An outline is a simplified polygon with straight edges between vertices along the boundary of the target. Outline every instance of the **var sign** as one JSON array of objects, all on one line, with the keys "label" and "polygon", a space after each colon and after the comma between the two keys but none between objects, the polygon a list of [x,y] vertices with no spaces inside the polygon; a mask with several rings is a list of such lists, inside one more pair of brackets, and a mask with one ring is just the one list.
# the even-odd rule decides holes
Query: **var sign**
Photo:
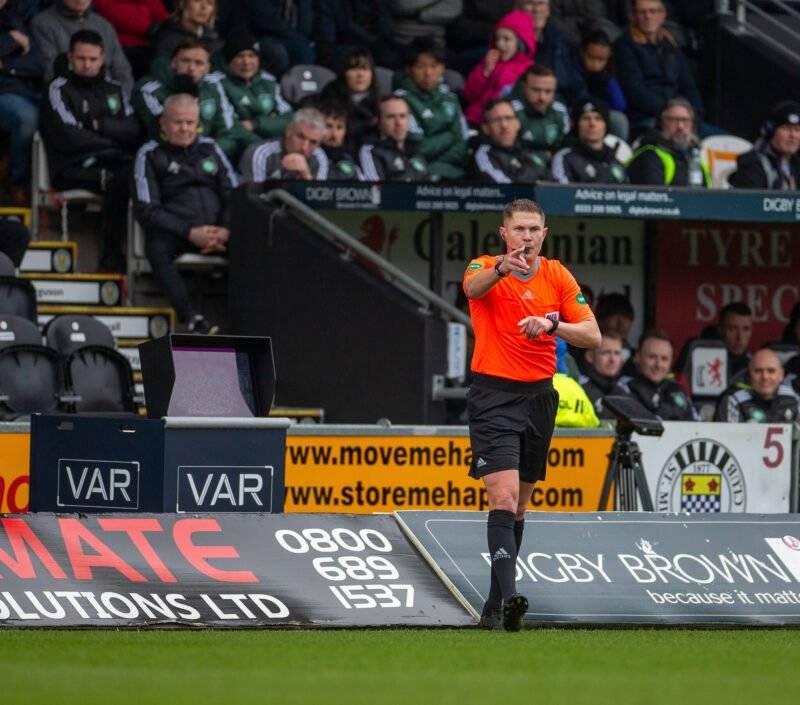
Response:
[{"label": "var sign", "polygon": [[139,510],[139,484],[140,466],[138,462],[76,459],[59,459],[58,468],[58,483],[57,506],[68,508],[87,508],[105,510]]},{"label": "var sign", "polygon": [[272,489],[274,468],[270,466],[178,466],[177,512],[272,512]]}]

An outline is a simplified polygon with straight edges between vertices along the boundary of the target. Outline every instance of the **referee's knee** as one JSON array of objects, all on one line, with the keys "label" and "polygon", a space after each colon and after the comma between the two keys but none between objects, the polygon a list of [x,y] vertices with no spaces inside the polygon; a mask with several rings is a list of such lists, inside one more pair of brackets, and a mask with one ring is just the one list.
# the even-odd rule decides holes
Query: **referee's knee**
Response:
[{"label": "referee's knee", "polygon": [[497,492],[490,496],[489,506],[490,510],[500,510],[512,512],[516,512],[517,508],[518,500],[514,493],[510,492]]}]

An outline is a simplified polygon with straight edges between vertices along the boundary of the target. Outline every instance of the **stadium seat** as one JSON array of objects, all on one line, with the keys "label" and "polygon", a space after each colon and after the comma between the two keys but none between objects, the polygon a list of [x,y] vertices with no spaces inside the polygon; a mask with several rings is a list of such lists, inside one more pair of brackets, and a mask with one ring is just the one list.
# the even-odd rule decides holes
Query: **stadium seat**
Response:
[{"label": "stadium seat", "polygon": [[608,133],[604,139],[604,144],[613,149],[617,160],[623,164],[627,164],[633,156],[633,151],[626,141],[615,135]]},{"label": "stadium seat", "polygon": [[750,150],[754,147],[749,141],[732,135],[716,135],[703,139],[700,146],[703,160],[711,173],[712,181],[712,187],[726,189],[731,187],[727,179],[736,169],[736,162],[737,156]]},{"label": "stadium seat", "polygon": [[34,413],[50,413],[62,410],[66,400],[63,365],[61,357],[56,352],[41,345],[23,345],[10,346],[0,350],[0,420],[13,420]]},{"label": "stadium seat", "polygon": [[46,345],[50,348],[55,350],[65,357],[70,355],[79,349],[88,345],[102,346],[111,349],[116,349],[116,344],[112,332],[107,326],[97,319],[89,315],[82,315],[66,314],[52,318],[46,325],[43,331]]},{"label": "stadium seat", "polygon": [[7,276],[0,276],[0,313],[19,315],[37,324],[37,297],[35,288],[29,281]]},{"label": "stadium seat", "polygon": [[445,69],[443,79],[443,83],[447,85],[452,92],[460,96],[462,94],[465,82],[464,76],[462,76],[459,72],[452,69]]},{"label": "stadium seat", "polygon": [[[134,217],[132,204],[129,204],[128,212],[127,241],[127,301],[128,305],[134,305],[136,298],[136,281],[140,274],[150,274],[151,268],[145,250],[145,232]],[[198,271],[208,271],[228,268],[228,258],[216,255],[204,255],[197,253],[186,253],[176,258],[175,265],[179,270]]]},{"label": "stadium seat", "polygon": [[0,314],[0,349],[19,344],[38,345],[42,345],[42,335],[37,325],[27,318],[12,314]]},{"label": "stadium seat", "polygon": [[32,158],[31,213],[31,231],[33,239],[40,239],[40,209],[47,208],[61,211],[61,241],[69,240],[68,209],[70,204],[77,204],[101,206],[103,199],[102,195],[83,189],[70,189],[62,191],[55,191],[51,185],[46,150],[40,134],[36,132],[33,137]]},{"label": "stadium seat", "polygon": [[16,268],[12,260],[4,253],[0,251],[0,276],[16,277]]},{"label": "stadium seat", "polygon": [[319,93],[324,87],[336,77],[334,72],[323,66],[311,64],[298,64],[289,69],[281,78],[280,86],[282,95],[292,106],[296,106],[305,97]]},{"label": "stadium seat", "polygon": [[104,345],[86,345],[71,353],[67,358],[65,364],[67,385],[71,392],[70,400],[76,413],[110,412],[115,413],[136,413],[136,405],[134,401],[134,382],[131,366],[128,360],[114,349]]},{"label": "stadium seat", "polygon": [[377,82],[381,96],[383,96],[391,94],[393,89],[392,85],[395,72],[389,68],[376,65],[374,73],[374,80]]}]

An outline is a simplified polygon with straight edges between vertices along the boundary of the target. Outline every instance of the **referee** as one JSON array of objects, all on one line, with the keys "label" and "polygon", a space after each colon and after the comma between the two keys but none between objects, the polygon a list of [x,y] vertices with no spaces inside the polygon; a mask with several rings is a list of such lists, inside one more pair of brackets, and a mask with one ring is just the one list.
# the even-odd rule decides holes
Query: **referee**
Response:
[{"label": "referee", "polygon": [[462,285],[468,298],[475,337],[475,347],[472,360],[473,381],[467,396],[472,457],[470,476],[482,479],[488,491],[489,507],[487,535],[491,567],[491,587],[479,625],[490,629],[502,625],[507,631],[518,631],[528,607],[527,598],[516,592],[516,557],[522,541],[525,511],[536,481],[545,479],[546,462],[558,405],[558,395],[551,382],[556,369],[556,334],[574,347],[595,348],[601,344],[601,331],[574,278],[560,262],[539,256],[547,231],[544,212],[538,204],[528,199],[517,199],[505,207],[499,233],[506,245],[506,254],[498,256],[483,255],[469,262]]}]

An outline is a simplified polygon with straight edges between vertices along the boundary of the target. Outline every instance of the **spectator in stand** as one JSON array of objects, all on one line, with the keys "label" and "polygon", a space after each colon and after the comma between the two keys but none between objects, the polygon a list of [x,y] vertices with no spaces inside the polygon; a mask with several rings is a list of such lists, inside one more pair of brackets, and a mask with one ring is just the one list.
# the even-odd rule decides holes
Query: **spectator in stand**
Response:
[{"label": "spectator in stand", "polygon": [[36,15],[30,24],[34,42],[42,53],[44,62],[44,80],[49,81],[54,77],[54,65],[56,58],[70,50],[70,40],[74,33],[83,29],[93,30],[101,36],[104,49],[104,65],[109,77],[120,84],[125,95],[130,96],[134,83],[131,68],[119,42],[115,29],[107,20],[92,10],[92,0],[55,0],[54,4]]},{"label": "spectator in stand", "polygon": [[649,329],[642,334],[635,357],[636,371],[632,376],[622,376],[619,380],[619,386],[649,410],[665,421],[677,420],[688,421],[699,420],[699,416],[693,406],[690,398],[682,386],[673,379],[670,372],[673,358],[673,347],[671,339],[667,333],[658,329]]},{"label": "spectator in stand", "polygon": [[199,135],[199,109],[197,99],[187,94],[178,94],[167,97],[160,117],[161,137],[142,146],[136,155],[134,207],[135,216],[146,233],[146,253],[156,280],[164,291],[179,319],[193,333],[212,333],[216,331],[193,306],[185,283],[173,264],[175,257],[187,252],[214,254],[225,252],[229,236],[228,221],[229,191],[238,185],[237,177],[226,156],[213,139]]},{"label": "spectator in stand", "polygon": [[629,123],[626,115],[627,103],[619,82],[612,75],[609,69],[612,50],[610,40],[604,31],[598,30],[588,35],[581,43],[576,63],[576,69],[586,87],[587,95],[593,100],[604,100],[609,106],[609,118],[608,131],[626,141],[629,137]]},{"label": "spectator in stand", "polygon": [[360,169],[348,146],[348,108],[345,104],[335,99],[325,99],[320,96],[315,96],[309,102],[310,106],[315,108],[323,115],[326,130],[322,139],[321,147],[325,154],[329,163],[328,180],[336,181],[345,180],[354,181],[363,179]]},{"label": "spectator in stand", "polygon": [[609,395],[624,395],[628,393],[618,384],[623,364],[622,354],[623,346],[623,339],[616,332],[607,332],[602,334],[602,342],[598,348],[586,350],[583,357],[582,372],[578,380],[592,403],[599,418],[606,419],[614,419],[613,415],[605,411],[603,405],[603,397]]},{"label": "spectator in stand", "polygon": [[311,0],[242,0],[247,26],[258,39],[264,65],[267,70],[279,77],[290,67],[299,64],[313,64],[316,58],[314,46],[311,38],[316,15]]},{"label": "spectator in stand", "polygon": [[309,180],[326,181],[329,177],[330,166],[326,153],[321,147],[327,131],[324,116],[315,108],[302,108],[293,114],[292,119],[286,128],[282,138],[253,144],[245,151],[240,163],[240,170],[245,181],[260,183],[271,179]]},{"label": "spectator in stand", "polygon": [[514,8],[514,0],[463,0],[463,11],[446,27],[447,65],[466,76],[481,60],[489,49],[494,28],[499,20]]},{"label": "spectator in stand", "polygon": [[604,333],[613,334],[621,338],[623,342],[622,349],[622,359],[623,365],[627,365],[626,373],[634,370],[632,359],[633,347],[628,341],[635,314],[632,304],[625,294],[618,292],[608,292],[600,295],[594,308],[599,327]]},{"label": "spectator in stand", "polygon": [[542,64],[552,69],[557,77],[558,98],[567,105],[572,105],[586,94],[586,89],[575,70],[572,58],[572,52],[565,36],[554,23],[549,22],[551,9],[549,0],[530,0],[517,3],[519,8],[533,15],[537,44],[534,60],[536,64]]},{"label": "spectator in stand", "polygon": [[660,116],[661,130],[653,131],[643,136],[627,167],[630,181],[635,184],[670,186],[690,186],[696,188],[711,188],[711,174],[701,158],[698,138],[695,130],[695,114],[691,103],[683,98],[678,97],[668,100]]},{"label": "spectator in stand", "polygon": [[724,393],[719,399],[714,417],[714,421],[733,422],[779,423],[791,423],[797,421],[800,414],[798,406],[798,396],[790,386],[782,384],[784,379],[784,370],[779,358],[771,349],[763,348],[755,353],[748,366],[750,385],[736,385]]},{"label": "spectator in stand", "polygon": [[40,125],[47,152],[53,185],[59,189],[87,189],[104,195],[101,218],[103,243],[100,269],[107,271],[125,271],[121,245],[125,231],[132,157],[139,140],[139,127],[126,95],[118,83],[105,78],[103,37],[93,30],[80,30],[71,37],[68,56],[69,68],[66,75],[54,78],[44,96]]},{"label": "spectator in stand", "polygon": [[732,302],[727,304],[720,310],[718,323],[714,326],[710,326],[702,331],[700,337],[705,338],[721,339],[725,344],[728,354],[728,365],[729,375],[734,375],[747,368],[751,357],[749,350],[753,329],[753,314],[749,306],[743,302]]},{"label": "spectator in stand", "polygon": [[780,103],[774,107],[769,117],[762,126],[760,139],[756,143],[753,150],[737,157],[737,170],[729,178],[730,184],[737,188],[746,188],[796,191],[800,186],[800,109],[800,104],[790,101]]},{"label": "spectator in stand", "polygon": [[375,63],[370,50],[362,48],[355,48],[344,56],[342,66],[337,78],[326,85],[321,94],[324,98],[341,102],[349,108],[348,129],[348,145],[354,153],[360,148],[361,144],[377,135],[378,115],[381,93],[375,73]]},{"label": "spectator in stand", "polygon": [[615,184],[627,182],[625,168],[615,155],[615,150],[604,143],[608,124],[608,107],[605,102],[588,100],[578,104],[573,113],[573,121],[576,137],[573,146],[562,148],[553,158],[551,167],[554,179],[560,183],[588,183]]},{"label": "spectator in stand", "polygon": [[597,30],[600,22],[607,19],[608,13],[605,0],[551,0],[551,21],[562,31],[570,45],[576,46],[580,44],[583,37]]},{"label": "spectator in stand", "polygon": [[670,99],[682,96],[689,100],[699,125],[703,110],[702,100],[686,59],[673,36],[664,27],[666,10],[662,0],[633,0],[630,28],[619,37],[615,43],[616,62],[621,84],[628,102],[628,114],[633,132],[637,134],[656,126],[657,119]]},{"label": "spectator in stand", "polygon": [[208,47],[212,55],[221,50],[223,43],[214,28],[216,19],[216,0],[177,0],[172,16],[160,26],[153,40],[153,50],[154,56],[172,56],[175,48],[188,39],[202,40]]},{"label": "spectator in stand", "polygon": [[1,0],[0,5],[0,129],[9,135],[9,150],[6,174],[10,198],[14,205],[25,206],[30,202],[29,189],[32,139],[37,127],[41,88],[40,83],[43,72],[43,63],[41,55],[34,44],[16,0]]},{"label": "spectator in stand", "polygon": [[393,23],[389,0],[340,0],[333,2],[326,0],[315,0],[316,23],[314,30],[318,62],[336,71],[345,64],[347,58],[355,49],[364,48],[369,50],[378,65],[394,69],[401,69],[403,60],[403,48],[393,40]]},{"label": "spectator in stand", "polygon": [[124,52],[132,69],[133,75],[137,80],[147,73],[154,55],[152,45],[152,39],[159,25],[170,17],[161,0],[95,0],[94,6],[97,13],[105,17],[115,29]]},{"label": "spectator in stand", "polygon": [[226,66],[226,76],[223,80],[223,87],[241,125],[252,136],[252,140],[242,139],[243,145],[262,139],[276,138],[282,134],[292,115],[292,108],[282,97],[279,84],[273,75],[260,69],[260,60],[257,44],[253,36],[243,29],[229,38],[225,45],[223,54]]},{"label": "spectator in stand", "polygon": [[445,32],[448,25],[460,16],[462,9],[462,0],[390,0],[393,19],[394,40],[403,46],[408,45],[421,38],[431,38],[440,50],[445,50]]},{"label": "spectator in stand", "polygon": [[8,256],[16,267],[19,267],[31,238],[29,229],[21,222],[7,218],[0,218],[0,252]]},{"label": "spectator in stand", "polygon": [[521,125],[520,141],[523,146],[536,151],[548,162],[563,142],[569,120],[563,111],[556,106],[555,101],[557,86],[557,79],[553,70],[539,63],[528,69],[518,81],[509,96]]},{"label": "spectator in stand", "polygon": [[536,151],[526,149],[519,144],[518,139],[520,124],[510,100],[506,98],[494,98],[486,103],[482,125],[483,141],[475,151],[472,162],[471,177],[477,180],[495,183],[519,183],[534,184],[540,181],[550,181],[552,178],[544,160]]},{"label": "spectator in stand", "polygon": [[413,41],[409,48],[406,70],[407,75],[400,81],[396,94],[404,98],[411,109],[409,140],[418,142],[417,150],[428,162],[431,175],[435,179],[457,179],[463,177],[467,153],[468,128],[458,99],[442,81],[445,69],[443,49],[439,48],[433,39],[423,37]]},{"label": "spectator in stand", "polygon": [[494,45],[480,62],[470,73],[464,85],[463,97],[467,104],[465,116],[471,125],[480,125],[484,116],[484,107],[488,100],[499,97],[505,93],[509,92],[519,78],[533,63],[532,59],[536,48],[536,39],[531,15],[521,11],[514,11],[501,18],[494,30]]},{"label": "spectator in stand", "polygon": [[204,135],[214,138],[227,155],[236,155],[257,138],[236,119],[236,112],[227,97],[223,83],[223,74],[211,71],[209,47],[199,39],[186,39],[176,47],[169,62],[165,57],[158,57],[153,63],[152,72],[137,83],[132,100],[135,111],[151,138],[157,138],[160,131],[160,117],[163,111],[163,103],[169,95],[187,93],[198,97],[200,109],[200,129]]},{"label": "spectator in stand", "polygon": [[427,163],[423,157],[416,154],[414,143],[407,140],[409,130],[410,110],[407,101],[400,96],[390,95],[382,98],[379,107],[379,124],[380,136],[377,141],[363,145],[359,153],[361,168],[366,181],[392,181],[413,182],[430,180]]}]

